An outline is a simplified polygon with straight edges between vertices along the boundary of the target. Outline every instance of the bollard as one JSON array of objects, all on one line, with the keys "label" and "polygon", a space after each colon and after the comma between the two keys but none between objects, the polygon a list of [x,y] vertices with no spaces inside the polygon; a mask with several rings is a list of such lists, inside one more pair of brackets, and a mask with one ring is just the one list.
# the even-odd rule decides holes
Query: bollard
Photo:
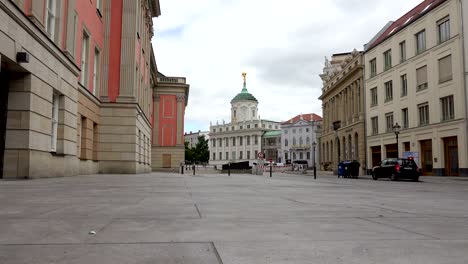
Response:
[{"label": "bollard", "polygon": [[315,165],[313,169],[314,171],[314,178],[316,181],[317,177],[316,171],[316,167]]},{"label": "bollard", "polygon": [[195,175],[195,163],[192,167],[193,171],[193,175]]},{"label": "bollard", "polygon": [[230,176],[230,163],[228,163],[228,176]]},{"label": "bollard", "polygon": [[183,176],[184,172],[184,165],[181,165],[181,173]]},{"label": "bollard", "polygon": [[273,167],[271,163],[270,164],[270,178],[272,178],[272,167]]}]

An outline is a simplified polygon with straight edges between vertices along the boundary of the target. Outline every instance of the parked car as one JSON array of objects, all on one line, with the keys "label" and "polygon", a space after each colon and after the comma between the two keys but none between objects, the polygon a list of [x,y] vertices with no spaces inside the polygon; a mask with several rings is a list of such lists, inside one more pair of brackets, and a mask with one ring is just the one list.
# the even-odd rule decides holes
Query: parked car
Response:
[{"label": "parked car", "polygon": [[380,178],[388,178],[394,181],[401,179],[410,179],[414,181],[418,181],[421,174],[421,172],[417,165],[413,159],[393,158],[385,159],[380,162],[380,164],[372,169],[372,179],[377,180]]}]

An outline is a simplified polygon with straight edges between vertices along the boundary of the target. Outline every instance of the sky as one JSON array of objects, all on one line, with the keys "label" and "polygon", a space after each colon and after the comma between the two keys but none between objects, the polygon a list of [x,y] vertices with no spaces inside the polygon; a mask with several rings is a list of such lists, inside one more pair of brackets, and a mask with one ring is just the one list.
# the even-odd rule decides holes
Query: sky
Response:
[{"label": "sky", "polygon": [[325,57],[337,53],[349,52],[354,49],[363,50],[363,45],[373,38],[387,22],[396,20],[421,2],[422,0],[226,0],[160,0],[162,15],[153,21],[155,34],[153,42],[158,69],[163,75],[186,77],[190,90],[185,119],[185,132],[209,130],[210,123],[230,122],[231,107],[230,102],[243,88],[242,72],[247,72],[247,90],[259,100],[259,114],[262,119],[277,121],[286,121],[299,114],[314,113],[322,116],[321,101],[317,99],[321,94],[322,82],[319,76],[323,71]]}]

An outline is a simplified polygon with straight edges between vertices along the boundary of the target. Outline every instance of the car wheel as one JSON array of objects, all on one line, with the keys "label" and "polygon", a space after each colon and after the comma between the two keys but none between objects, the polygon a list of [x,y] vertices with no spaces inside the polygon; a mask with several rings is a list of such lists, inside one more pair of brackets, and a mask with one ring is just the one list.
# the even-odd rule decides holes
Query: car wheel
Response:
[{"label": "car wheel", "polygon": [[378,180],[378,178],[375,173],[376,172],[372,172],[372,179],[374,180]]},{"label": "car wheel", "polygon": [[397,181],[398,179],[395,173],[392,173],[391,178],[390,176],[391,181]]}]

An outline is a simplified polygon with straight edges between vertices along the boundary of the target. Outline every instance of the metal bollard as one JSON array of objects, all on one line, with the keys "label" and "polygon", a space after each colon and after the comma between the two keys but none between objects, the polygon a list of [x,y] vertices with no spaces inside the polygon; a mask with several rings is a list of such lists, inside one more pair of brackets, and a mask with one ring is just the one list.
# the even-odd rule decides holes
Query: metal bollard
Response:
[{"label": "metal bollard", "polygon": [[195,165],[192,166],[193,171],[193,175],[195,175]]},{"label": "metal bollard", "polygon": [[183,176],[184,172],[184,167],[185,166],[181,165],[181,173]]},{"label": "metal bollard", "polygon": [[314,179],[317,179],[316,168],[315,164],[313,169],[314,171]]},{"label": "metal bollard", "polygon": [[272,167],[273,167],[271,163],[270,165],[270,178],[272,178]]},{"label": "metal bollard", "polygon": [[228,176],[230,176],[230,163],[228,163]]}]

